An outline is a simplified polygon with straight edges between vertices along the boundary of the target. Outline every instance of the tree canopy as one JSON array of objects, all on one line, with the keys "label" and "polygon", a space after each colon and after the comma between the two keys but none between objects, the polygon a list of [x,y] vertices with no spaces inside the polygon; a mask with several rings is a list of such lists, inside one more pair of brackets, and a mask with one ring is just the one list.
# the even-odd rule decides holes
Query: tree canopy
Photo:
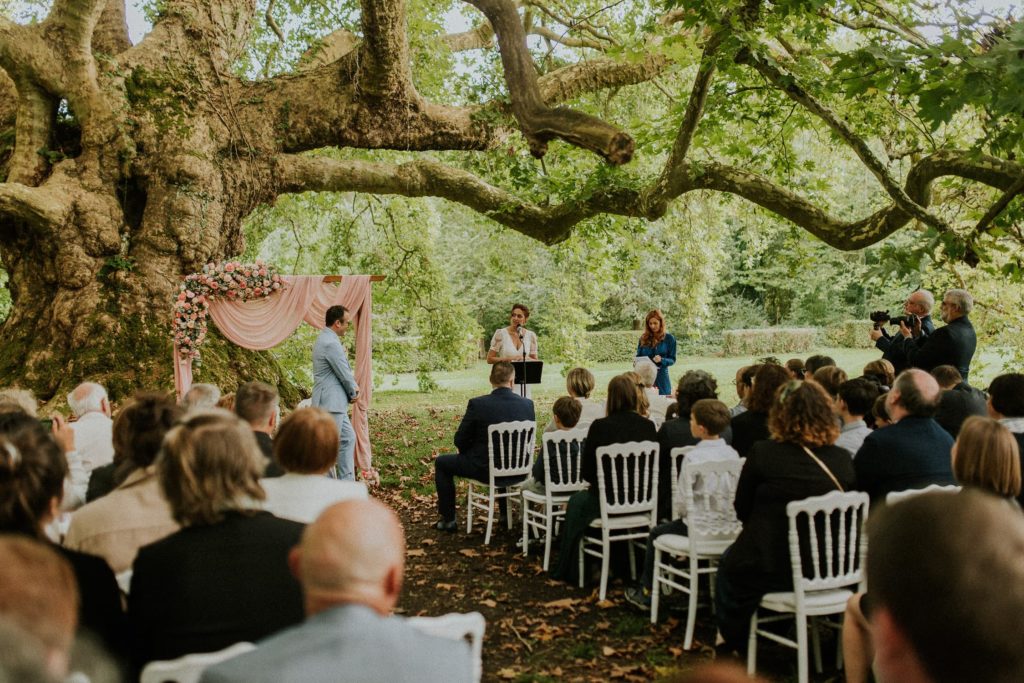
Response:
[{"label": "tree canopy", "polygon": [[[167,319],[154,300],[169,296],[182,275],[243,250],[243,220],[287,195],[318,191],[442,198],[548,245],[574,236],[609,245],[608,231],[688,213],[710,194],[732,195],[844,251],[863,248],[909,227],[918,237],[906,250],[1021,278],[1020,163],[1024,29],[1013,19],[997,20],[964,7],[931,8],[909,0],[852,2],[725,0],[493,0],[439,1],[163,0],[149,5],[152,30],[135,46],[127,38],[124,0],[58,0],[39,4],[38,21],[27,19],[24,4],[0,3],[0,256],[9,276],[13,310],[1,331],[13,355],[0,359],[1,368],[51,396],[69,373],[53,372],[74,357],[73,375],[92,371],[110,351],[96,341],[147,332],[149,354],[159,355]],[[467,18],[470,29],[452,34],[446,25],[457,10]],[[725,229],[720,223],[690,234],[706,241]]]}]

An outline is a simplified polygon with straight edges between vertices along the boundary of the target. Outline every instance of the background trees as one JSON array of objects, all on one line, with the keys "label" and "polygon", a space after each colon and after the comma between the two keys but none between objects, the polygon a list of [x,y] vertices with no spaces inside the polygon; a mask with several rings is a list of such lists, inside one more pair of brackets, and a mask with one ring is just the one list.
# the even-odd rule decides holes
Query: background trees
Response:
[{"label": "background trees", "polygon": [[[169,0],[149,6],[154,29],[135,47],[127,40],[120,0],[60,0],[38,5],[42,22],[26,22],[23,3],[0,7],[13,21],[0,18],[0,238],[13,306],[3,328],[0,374],[50,396],[84,376],[106,375],[114,391],[169,380],[167,317],[161,309],[179,278],[207,261],[243,253],[245,243],[290,270],[386,270],[391,277],[381,294],[389,332],[426,338],[422,353],[454,363],[453,340],[491,326],[510,298],[528,298],[552,347],[577,357],[579,328],[624,323],[655,304],[692,332],[744,315],[775,322],[864,309],[883,283],[889,292],[909,284],[1020,282],[1020,188],[1020,26],[957,11],[939,17],[911,3],[530,0],[303,2]],[[273,376],[263,361],[212,348],[205,372]],[[464,13],[469,31],[452,31],[452,11]],[[494,223],[557,248],[544,251]],[[848,251],[878,246],[850,257],[829,252],[822,244]],[[309,190],[342,193],[328,198],[302,195]]]}]

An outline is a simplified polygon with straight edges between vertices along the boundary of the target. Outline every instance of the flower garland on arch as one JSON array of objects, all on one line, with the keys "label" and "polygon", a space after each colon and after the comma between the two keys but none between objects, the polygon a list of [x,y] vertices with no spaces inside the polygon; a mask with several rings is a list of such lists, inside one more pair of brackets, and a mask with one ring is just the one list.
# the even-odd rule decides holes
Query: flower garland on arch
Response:
[{"label": "flower garland on arch", "polygon": [[282,289],[286,285],[274,265],[258,260],[252,264],[244,264],[233,261],[206,264],[201,272],[188,275],[180,286],[174,306],[173,338],[181,356],[199,364],[200,358],[198,347],[204,342],[207,330],[210,300],[222,296],[235,301],[247,301],[266,297]]}]

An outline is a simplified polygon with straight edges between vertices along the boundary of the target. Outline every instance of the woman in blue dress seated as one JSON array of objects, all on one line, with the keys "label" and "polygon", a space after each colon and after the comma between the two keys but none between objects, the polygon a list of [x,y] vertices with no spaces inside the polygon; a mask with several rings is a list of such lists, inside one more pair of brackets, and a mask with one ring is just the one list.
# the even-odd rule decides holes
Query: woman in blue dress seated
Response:
[{"label": "woman in blue dress seated", "polygon": [[666,396],[672,394],[672,387],[667,368],[676,362],[676,341],[674,337],[666,332],[664,317],[660,310],[654,309],[646,315],[644,332],[639,341],[636,356],[650,358],[658,370],[655,383],[660,395]]}]

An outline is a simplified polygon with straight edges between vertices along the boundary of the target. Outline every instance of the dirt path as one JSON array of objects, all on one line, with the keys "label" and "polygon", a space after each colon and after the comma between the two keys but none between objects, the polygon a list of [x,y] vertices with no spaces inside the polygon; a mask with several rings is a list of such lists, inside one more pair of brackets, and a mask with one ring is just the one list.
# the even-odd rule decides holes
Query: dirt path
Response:
[{"label": "dirt path", "polygon": [[453,534],[438,532],[429,526],[436,519],[433,496],[422,496],[409,500],[382,491],[384,499],[398,509],[406,528],[408,555],[406,583],[399,608],[409,615],[437,615],[454,611],[480,611],[488,621],[484,647],[484,680],[548,681],[599,680],[647,681],[709,661],[713,651],[703,645],[714,635],[709,618],[698,619],[697,642],[692,652],[682,651],[685,617],[673,610],[663,612],[659,624],[652,627],[647,614],[639,612],[622,600],[622,583],[612,583],[607,601],[598,604],[596,588],[582,589],[549,579],[541,569],[542,549],[531,548],[531,556],[525,559],[516,544],[520,532],[500,526],[488,547],[483,545],[483,523],[474,522],[474,532],[466,535],[460,502],[460,530]]}]

